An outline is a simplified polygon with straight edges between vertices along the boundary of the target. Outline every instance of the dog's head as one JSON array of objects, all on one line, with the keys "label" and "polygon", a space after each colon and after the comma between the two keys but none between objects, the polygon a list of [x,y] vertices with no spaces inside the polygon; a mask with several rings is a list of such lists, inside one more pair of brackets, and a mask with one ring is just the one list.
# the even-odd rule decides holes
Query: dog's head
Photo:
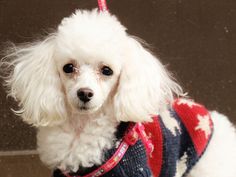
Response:
[{"label": "dog's head", "polygon": [[6,83],[9,88],[9,94],[17,100],[21,109],[18,113],[22,116],[25,121],[36,126],[48,126],[61,123],[72,113],[80,115],[94,114],[105,109],[111,109],[118,121],[149,121],[151,115],[157,113],[161,105],[172,101],[174,93],[178,95],[182,93],[181,89],[171,78],[161,63],[133,37],[127,34],[124,26],[122,26],[116,18],[107,12],[94,11],[78,11],[70,17],[63,19],[56,32],[47,37],[45,40],[17,48],[13,53],[9,54],[6,58],[12,58],[12,61],[6,60],[1,66],[14,66],[11,72],[7,78]]}]

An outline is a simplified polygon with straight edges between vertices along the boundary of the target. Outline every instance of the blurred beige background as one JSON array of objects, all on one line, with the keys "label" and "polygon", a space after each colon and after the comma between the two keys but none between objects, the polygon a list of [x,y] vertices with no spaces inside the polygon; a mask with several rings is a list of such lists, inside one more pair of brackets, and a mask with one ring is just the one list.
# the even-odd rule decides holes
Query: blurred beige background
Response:
[{"label": "blurred beige background", "polygon": [[[127,27],[130,34],[138,36],[145,40],[152,46],[152,50],[156,53],[164,64],[172,71],[186,91],[193,98],[198,102],[203,103],[211,110],[215,109],[229,116],[232,121],[236,122],[236,58],[236,1],[232,0],[108,0],[108,5],[111,13],[117,15],[121,22]],[[76,8],[87,9],[91,9],[97,6],[97,0],[0,0],[0,43],[11,41],[15,43],[27,42],[32,41],[39,36],[47,33],[51,29],[55,29],[63,17],[70,15]],[[37,155],[23,155],[28,154],[35,153],[36,143],[35,137],[36,131],[32,128],[25,124],[9,110],[17,105],[7,98],[2,86],[0,86],[0,177],[11,177],[16,176],[21,177],[44,177],[49,176],[49,172],[39,164]],[[3,43],[1,49],[5,48]]]}]

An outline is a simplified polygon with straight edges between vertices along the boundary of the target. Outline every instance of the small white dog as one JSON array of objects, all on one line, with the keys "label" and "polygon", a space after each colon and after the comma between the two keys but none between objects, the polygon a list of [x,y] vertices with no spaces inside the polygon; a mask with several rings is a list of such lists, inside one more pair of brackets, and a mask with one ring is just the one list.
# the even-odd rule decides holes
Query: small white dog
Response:
[{"label": "small white dog", "polygon": [[[60,173],[55,172],[53,176],[81,176],[95,170],[97,177],[99,175],[95,168],[105,163],[111,156],[106,154],[119,146],[123,136],[127,134],[127,122],[153,122],[152,115],[160,115],[163,124],[173,137],[181,134],[184,130],[179,130],[181,123],[173,119],[170,109],[175,97],[184,96],[181,88],[173,79],[156,57],[143,47],[137,39],[127,34],[126,29],[117,19],[108,12],[90,11],[78,11],[71,16],[63,19],[56,32],[50,35],[44,40],[14,48],[2,61],[2,68],[6,68],[11,70],[6,79],[6,84],[9,89],[9,95],[19,102],[20,110],[14,112],[22,117],[24,121],[38,128],[37,143],[41,160],[52,169],[59,169]],[[163,162],[161,166],[166,166],[165,173],[161,167],[162,172],[151,174],[150,170],[145,170],[141,165],[141,161],[136,162],[135,157],[131,155],[130,166],[119,167],[120,172],[110,173],[114,169],[118,169],[117,165],[107,173],[99,172],[101,176],[134,177],[145,176],[150,177],[155,175],[169,177],[236,177],[236,135],[234,127],[225,116],[214,112],[210,114],[214,125],[214,131],[207,134],[209,142],[207,149],[202,152],[202,156],[197,163],[188,164],[188,158],[186,153],[182,153],[174,167],[174,170],[169,168],[167,160]],[[195,104],[182,99],[182,103],[191,107]],[[139,173],[132,169],[132,163],[136,164]],[[139,150],[136,154],[141,154],[148,158]],[[128,159],[124,159],[119,163],[124,163]],[[172,149],[179,149],[174,145]],[[144,144],[138,142],[140,147]],[[126,152],[131,153],[132,149]],[[182,140],[177,143],[182,144]],[[196,126],[195,130],[200,129]]]}]

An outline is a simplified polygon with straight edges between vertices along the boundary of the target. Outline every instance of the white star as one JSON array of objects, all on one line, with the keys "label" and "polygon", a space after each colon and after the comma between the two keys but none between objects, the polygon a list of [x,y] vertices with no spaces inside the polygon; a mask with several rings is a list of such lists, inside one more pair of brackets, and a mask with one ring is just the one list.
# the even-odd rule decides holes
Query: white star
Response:
[{"label": "white star", "polygon": [[191,108],[194,106],[201,106],[198,104],[193,102],[193,101],[185,99],[180,99],[180,101],[179,99],[177,103],[178,105],[185,104],[186,104]]},{"label": "white star", "polygon": [[208,115],[203,116],[199,115],[197,115],[198,120],[199,120],[198,124],[195,128],[195,130],[199,130],[204,131],[206,139],[207,137],[208,139],[208,137],[211,133],[210,120],[210,116]]},{"label": "white star", "polygon": [[184,154],[180,159],[180,160],[177,161],[176,168],[176,172],[175,177],[179,177],[184,176],[182,175],[186,172],[187,168],[187,164],[186,166],[188,156],[187,155],[186,151]]},{"label": "white star", "polygon": [[181,130],[179,124],[174,117],[173,118],[169,111],[166,110],[160,113],[160,114],[162,118],[162,120],[166,128],[170,130],[171,133],[175,136],[177,136],[177,133],[181,133]]}]

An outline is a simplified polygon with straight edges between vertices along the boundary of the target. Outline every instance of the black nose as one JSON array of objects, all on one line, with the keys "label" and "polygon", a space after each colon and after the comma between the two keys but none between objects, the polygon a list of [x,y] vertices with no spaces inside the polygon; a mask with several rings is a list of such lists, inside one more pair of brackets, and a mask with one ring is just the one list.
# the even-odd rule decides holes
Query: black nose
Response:
[{"label": "black nose", "polygon": [[77,91],[77,95],[81,101],[85,102],[83,103],[89,102],[92,98],[94,94],[92,90],[88,88],[82,88]]}]

